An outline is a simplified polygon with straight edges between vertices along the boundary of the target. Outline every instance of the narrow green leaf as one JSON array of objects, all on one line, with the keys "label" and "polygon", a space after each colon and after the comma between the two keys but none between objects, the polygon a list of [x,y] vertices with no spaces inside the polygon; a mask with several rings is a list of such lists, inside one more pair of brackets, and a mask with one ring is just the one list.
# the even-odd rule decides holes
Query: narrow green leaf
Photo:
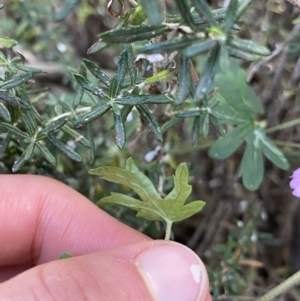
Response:
[{"label": "narrow green leaf", "polygon": [[229,64],[230,58],[229,53],[227,48],[226,45],[221,45],[220,48],[220,53],[219,64],[220,70],[223,74],[227,74],[230,67],[230,62]]},{"label": "narrow green leaf", "polygon": [[201,41],[191,45],[192,46],[189,46],[182,51],[182,54],[187,57],[190,57],[204,53],[209,51],[215,47],[217,43],[213,40],[204,40],[206,41]]},{"label": "narrow green leaf", "polygon": [[29,109],[29,106],[20,98],[13,95],[8,94],[0,91],[0,99],[1,99],[14,107],[18,108],[19,109]]},{"label": "narrow green leaf", "polygon": [[13,166],[12,169],[13,172],[16,172],[21,169],[24,165],[31,157],[32,156],[35,145],[35,141],[28,145],[28,146],[23,152],[22,154],[17,161],[16,160]]},{"label": "narrow green leaf", "polygon": [[217,131],[218,131],[219,135],[224,136],[225,134],[225,130],[219,119],[219,117],[214,115],[215,114],[210,114],[210,121],[211,123]]},{"label": "narrow green leaf", "polygon": [[84,125],[92,122],[100,117],[106,113],[111,107],[111,105],[105,102],[102,102],[93,107],[91,111],[80,117],[81,118],[74,123],[74,127],[78,128]]},{"label": "narrow green leaf", "polygon": [[236,21],[236,16],[238,8],[238,0],[231,0],[226,12],[225,20],[224,25],[224,32],[227,36],[227,34],[235,23]]},{"label": "narrow green leaf", "polygon": [[23,71],[27,73],[35,74],[46,73],[46,72],[40,69],[27,66],[20,64],[15,64],[15,65],[17,68],[18,69]]},{"label": "narrow green leaf", "polygon": [[[78,83],[77,83],[75,91],[75,94],[72,106],[73,111],[74,110],[78,107],[81,102],[82,98],[84,94],[84,90],[83,86]],[[86,77],[86,64],[85,66],[82,62],[81,64],[79,74],[83,76],[84,77]]]},{"label": "narrow green leaf", "polygon": [[87,148],[86,151],[86,155],[89,161],[89,163],[93,163],[95,155],[95,147],[94,138],[93,127],[92,123],[88,123],[90,124],[86,124],[85,129],[85,134],[86,138],[89,142],[90,148]]},{"label": "narrow green leaf", "polygon": [[262,56],[258,55],[243,51],[242,50],[231,45],[227,45],[228,52],[230,56],[240,59],[242,59],[248,61],[256,61],[261,59],[261,57]]},{"label": "narrow green leaf", "polygon": [[239,3],[238,11],[237,12],[236,17],[236,21],[238,21],[240,17],[244,14],[245,10],[249,7],[252,1],[253,0],[240,0]]},{"label": "narrow green leaf", "polygon": [[80,0],[64,0],[63,3],[63,4],[59,11],[55,12],[54,15],[54,21],[58,22],[64,20],[72,10],[74,10],[78,4],[79,4]]},{"label": "narrow green leaf", "polygon": [[116,74],[115,76],[113,76],[110,82],[109,91],[109,95],[110,99],[112,99],[116,97],[118,92],[118,79]]},{"label": "narrow green leaf", "polygon": [[271,54],[270,50],[269,49],[250,40],[248,40],[240,39],[234,36],[233,35],[229,41],[230,45],[247,53],[260,55],[265,56],[267,56]]},{"label": "narrow green leaf", "polygon": [[259,145],[264,155],[275,165],[280,168],[284,170],[288,170],[290,166],[288,161],[283,154],[272,142],[265,134],[261,128],[257,128],[254,133],[255,135],[255,141],[259,141]]},{"label": "narrow green leaf", "polygon": [[51,133],[52,133],[60,128],[69,121],[69,116],[63,116],[61,117],[52,119],[49,124],[49,121],[42,130],[38,133],[37,138],[38,140],[41,139]]},{"label": "narrow green leaf", "polygon": [[84,146],[84,147],[91,148],[89,140],[86,138],[84,136],[73,129],[66,125],[63,125],[61,128],[62,131],[68,136],[73,139],[74,139],[74,142],[78,143]]},{"label": "narrow green leaf", "polygon": [[[216,21],[220,21],[224,20],[226,13],[226,8],[221,8],[219,9],[218,9],[211,11],[213,16]],[[198,14],[193,13],[194,23],[198,25],[205,24],[208,22],[205,19],[201,18],[200,18]]]},{"label": "narrow green leaf", "polygon": [[126,106],[123,106],[121,110],[121,114],[123,122],[125,122],[128,116],[131,112],[133,108],[133,106],[128,105],[124,105]]},{"label": "narrow green leaf", "polygon": [[131,95],[129,96],[115,99],[115,103],[125,105],[134,105],[132,106],[143,104],[167,104],[172,102],[173,100],[170,98],[164,95],[144,94],[146,95],[140,94],[142,95],[134,96]]},{"label": "narrow green leaf", "polygon": [[199,139],[200,131],[200,116],[196,116],[193,121],[192,134],[192,143],[193,147],[196,147],[197,144]]},{"label": "narrow green leaf", "polygon": [[106,48],[109,45],[101,40],[98,40],[97,42],[93,44],[89,49],[88,47],[87,54],[89,55],[99,52]]},{"label": "narrow green leaf", "polygon": [[201,113],[199,109],[197,108],[198,109],[193,109],[182,111],[180,111],[174,115],[177,117],[182,118],[189,118],[193,117],[200,116],[200,112]]},{"label": "narrow green leaf", "polygon": [[[10,133],[8,133],[5,138],[6,139],[2,139],[0,147],[0,158],[3,158],[5,155],[8,149],[8,147],[10,143],[12,136],[12,134]],[[1,130],[1,125],[0,128]]]},{"label": "narrow green leaf", "polygon": [[7,109],[4,105],[5,104],[0,103],[0,119],[1,117],[4,121],[8,122],[11,122],[11,117],[9,111]]},{"label": "narrow green leaf", "polygon": [[116,95],[118,95],[123,85],[123,84],[127,70],[128,60],[128,55],[126,50],[124,48],[120,54],[118,59],[117,72],[116,71],[118,83],[117,88]]},{"label": "narrow green leaf", "polygon": [[55,158],[51,153],[46,147],[39,143],[36,143],[36,144],[40,151],[43,157],[51,164],[55,166],[56,164],[56,160]]},{"label": "narrow green leaf", "polygon": [[189,46],[197,41],[197,38],[189,38],[183,37],[181,38],[177,38],[156,43],[150,44],[138,50],[138,53],[153,54],[171,51],[177,50],[181,50],[181,49]]},{"label": "narrow green leaf", "polygon": [[4,128],[12,134],[18,137],[18,138],[25,139],[30,139],[30,136],[26,133],[25,133],[18,128],[13,126],[10,124],[2,122],[0,125],[0,126]]},{"label": "narrow green leaf", "polygon": [[186,0],[175,0],[175,3],[181,16],[182,16],[186,24],[192,28],[195,26],[193,15],[191,13],[191,8]]},{"label": "narrow green leaf", "polygon": [[140,0],[140,2],[143,7],[146,14],[148,18],[150,26],[151,25],[159,25],[163,22],[163,18],[162,13],[159,2],[158,0],[150,0],[152,1],[146,0]]},{"label": "narrow green leaf", "polygon": [[141,117],[148,125],[150,129],[154,135],[157,140],[161,141],[163,140],[162,133],[162,132],[158,124],[151,113],[145,105],[137,105],[136,107]]},{"label": "narrow green leaf", "polygon": [[34,137],[38,130],[38,126],[35,119],[34,113],[30,110],[25,110],[27,111],[21,112],[21,118],[24,124],[26,130],[32,138],[33,137]]},{"label": "narrow green leaf", "polygon": [[69,157],[71,159],[77,162],[81,162],[82,160],[81,156],[75,151],[70,147],[67,145],[66,145],[63,143],[53,135],[49,134],[47,137],[52,144],[56,147],[63,153]]},{"label": "narrow green leaf", "polygon": [[248,190],[253,191],[257,190],[261,183],[263,178],[264,169],[264,165],[263,158],[259,145],[255,143],[253,132],[247,139],[247,143],[245,151],[242,160],[240,168],[239,174],[242,178],[243,184]]},{"label": "narrow green leaf", "polygon": [[215,47],[211,52],[206,63],[200,80],[196,88],[194,100],[196,104],[202,101],[206,94],[212,87],[213,82],[215,75],[216,74],[219,61],[220,49],[220,47]]},{"label": "narrow green leaf", "polygon": [[127,43],[123,45],[123,46],[127,53],[127,65],[129,72],[131,83],[133,85],[135,84],[137,77],[137,69],[135,65],[135,57],[132,46],[130,43]]},{"label": "narrow green leaf", "polygon": [[211,28],[212,27],[218,27],[218,25],[213,15],[209,6],[206,1],[207,0],[193,0],[191,1],[194,6],[196,10],[199,14],[201,16],[207,21]]},{"label": "narrow green leaf", "polygon": [[190,91],[191,79],[190,72],[190,67],[191,63],[190,59],[185,57],[181,57],[180,59],[180,63],[178,79],[177,90],[175,96],[175,105],[178,106],[182,104],[186,99],[189,95]]},{"label": "narrow green leaf", "polygon": [[104,41],[110,43],[128,43],[136,41],[145,40],[147,40],[160,35],[164,33],[165,32],[170,31],[166,25],[156,25],[154,26],[139,26],[117,29],[112,30],[101,34],[97,36]]},{"label": "narrow green leaf", "polygon": [[32,78],[32,73],[23,73],[19,75],[18,75],[11,79],[7,81],[2,84],[0,84],[0,90],[7,90],[20,86],[25,83],[30,79]]},{"label": "narrow green leaf", "polygon": [[209,132],[209,128],[210,114],[207,113],[209,112],[204,112],[204,113],[200,115],[201,124],[200,128],[201,126],[201,132],[204,138],[207,138]]},{"label": "narrow green leaf", "polygon": [[182,119],[177,117],[173,117],[173,118],[164,123],[161,127],[161,129],[162,133],[166,132],[168,129],[173,128],[173,127],[183,121],[182,120]]},{"label": "narrow green leaf", "polygon": [[77,84],[75,91],[75,94],[73,102],[73,109],[76,109],[79,105],[81,101],[84,94],[84,87],[78,83]]},{"label": "narrow green leaf", "polygon": [[86,79],[86,78],[79,74],[74,74],[74,76],[78,83],[85,89],[95,95],[102,98],[106,96],[102,89],[94,85]]},{"label": "narrow green leaf", "polygon": [[208,153],[209,157],[214,158],[212,159],[222,160],[227,158],[231,155],[240,147],[243,142],[252,131],[253,133],[253,125],[251,124],[243,124],[231,130],[223,137],[218,138],[218,139],[212,146],[209,150]]},{"label": "narrow green leaf", "polygon": [[[122,118],[121,112],[116,112],[114,109],[113,112],[114,121],[115,135],[115,139],[117,144],[120,149],[123,149],[125,145],[126,141],[126,136],[125,129]],[[116,104],[115,106],[117,106]]]},{"label": "narrow green leaf", "polygon": [[111,78],[104,72],[94,63],[93,62],[86,59],[83,59],[83,61],[89,71],[101,82],[108,87],[109,87]]}]

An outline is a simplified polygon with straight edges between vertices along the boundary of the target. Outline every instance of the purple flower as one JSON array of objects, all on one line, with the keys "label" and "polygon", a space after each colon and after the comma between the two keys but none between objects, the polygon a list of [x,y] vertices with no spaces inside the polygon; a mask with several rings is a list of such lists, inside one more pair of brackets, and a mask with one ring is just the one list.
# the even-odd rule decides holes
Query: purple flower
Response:
[{"label": "purple flower", "polygon": [[290,182],[290,188],[294,190],[293,191],[292,194],[297,197],[300,197],[300,168],[299,168],[293,172],[292,179]]}]

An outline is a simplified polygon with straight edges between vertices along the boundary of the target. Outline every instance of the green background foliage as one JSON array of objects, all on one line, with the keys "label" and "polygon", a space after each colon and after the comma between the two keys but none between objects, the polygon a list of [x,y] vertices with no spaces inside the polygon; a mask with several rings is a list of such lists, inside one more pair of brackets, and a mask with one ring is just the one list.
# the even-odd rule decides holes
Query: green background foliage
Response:
[{"label": "green background foliage", "polygon": [[[250,67],[267,62],[273,54],[274,46],[272,34],[277,30],[271,27],[259,39],[246,31],[254,32],[256,24],[246,21],[252,18],[255,7],[261,5],[249,0],[232,0],[227,7],[220,8],[203,0],[166,1],[163,8],[160,1],[138,1],[134,6],[132,1],[117,1],[106,11],[104,1],[81,0],[41,1],[14,1],[5,1],[1,11],[0,54],[1,77],[0,84],[0,173],[33,173],[54,177],[70,185],[95,202],[102,199],[98,204],[116,203],[122,206],[104,206],[106,210],[119,219],[155,238],[163,237],[164,225],[158,221],[179,221],[204,207],[202,202],[184,204],[191,192],[190,182],[193,186],[192,199],[235,198],[235,193],[253,200],[263,191],[268,170],[273,169],[280,174],[299,163],[296,149],[300,145],[291,143],[285,135],[280,142],[273,133],[297,124],[297,119],[286,122],[271,118],[268,103],[246,73]],[[235,231],[227,231],[226,238],[212,254],[229,267],[230,272],[211,269],[212,285],[215,297],[224,290],[233,294],[241,293],[245,284],[249,282],[238,260],[255,254],[242,248],[240,240],[244,238],[252,249],[251,236],[243,227]],[[135,200],[136,195],[126,187],[117,185],[125,183],[113,177],[131,162],[136,179],[147,181],[139,189],[144,193],[154,192],[154,196]],[[161,202],[168,202],[170,197],[181,205],[163,217],[156,212],[149,214],[149,210]],[[257,232],[258,222],[252,222],[259,219],[257,211],[251,207],[248,215],[243,216],[252,232]],[[220,170],[231,170],[223,180],[225,193],[218,183]],[[278,34],[280,42],[286,38],[287,30],[282,23]],[[291,53],[292,58],[299,54],[296,35]],[[186,227],[195,229],[200,215],[197,214]],[[113,183],[108,183],[88,174],[89,169]],[[123,205],[129,205],[138,211],[137,218]],[[180,197],[179,187],[185,187],[184,197]],[[87,40],[91,29],[95,30],[92,40]],[[128,157],[133,157],[138,168],[130,161],[126,161]],[[298,97],[296,89],[286,93]],[[140,219],[146,215],[157,222]],[[183,208],[196,206],[185,214]],[[268,6],[265,21],[272,10]],[[241,256],[233,257],[238,248]],[[127,174],[122,178],[127,180],[133,175]],[[107,191],[120,191],[109,196]],[[174,233],[181,233],[175,224]],[[234,222],[241,217],[234,216]]]}]

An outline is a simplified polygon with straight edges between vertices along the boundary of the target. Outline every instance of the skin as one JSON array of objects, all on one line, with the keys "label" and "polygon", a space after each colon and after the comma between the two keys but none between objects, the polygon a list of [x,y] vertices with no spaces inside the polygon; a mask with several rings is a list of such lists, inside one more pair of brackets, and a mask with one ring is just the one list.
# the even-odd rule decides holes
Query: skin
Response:
[{"label": "skin", "polygon": [[[151,301],[155,300],[151,291],[133,263],[134,259],[140,254],[151,247],[167,243],[163,241],[155,241],[119,222],[98,208],[84,197],[66,185],[51,179],[39,176],[23,175],[0,175],[0,240],[1,244],[0,253],[0,301],[34,300],[78,300]],[[211,300],[209,295],[208,282],[204,282],[201,286],[201,301]],[[69,259],[61,260],[56,259],[64,252],[72,253],[74,257]],[[201,266],[202,272],[206,274],[205,267]]]}]

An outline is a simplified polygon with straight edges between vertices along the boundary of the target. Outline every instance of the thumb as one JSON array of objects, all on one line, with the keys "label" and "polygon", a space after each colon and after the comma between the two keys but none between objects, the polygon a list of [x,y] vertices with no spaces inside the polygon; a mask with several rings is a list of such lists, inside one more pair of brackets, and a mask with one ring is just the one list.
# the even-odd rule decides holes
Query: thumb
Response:
[{"label": "thumb", "polygon": [[145,241],[137,243],[126,245],[92,254],[50,262],[31,269],[5,282],[0,285],[0,300],[11,301],[28,300],[59,301],[79,300],[92,301],[96,300],[109,301],[204,301],[211,300],[208,289],[208,278],[204,265],[195,253],[184,246],[174,242],[156,241]]}]

